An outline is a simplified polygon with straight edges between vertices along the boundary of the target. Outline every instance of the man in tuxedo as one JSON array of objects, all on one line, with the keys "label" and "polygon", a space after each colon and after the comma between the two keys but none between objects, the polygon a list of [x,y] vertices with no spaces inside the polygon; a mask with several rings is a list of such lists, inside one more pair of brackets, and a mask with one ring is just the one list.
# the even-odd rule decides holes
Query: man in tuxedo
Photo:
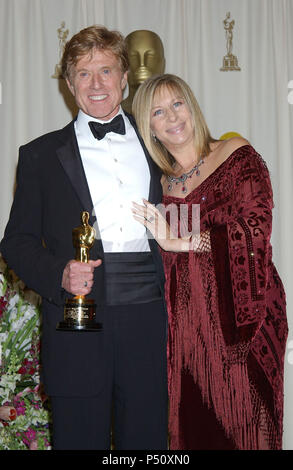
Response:
[{"label": "man in tuxedo", "polygon": [[[79,108],[78,117],[64,128],[42,136],[20,148],[17,176],[17,187],[10,217],[0,249],[8,264],[28,286],[41,295],[43,320],[42,345],[43,380],[47,394],[51,397],[53,420],[53,449],[110,449],[112,416],[114,423],[113,433],[115,449],[167,449],[167,402],[166,357],[167,318],[163,295],[164,274],[156,241],[148,238],[144,228],[133,219],[131,211],[132,201],[141,202],[143,197],[155,204],[161,201],[160,172],[151,159],[139,135],[133,118],[121,109],[122,93],[127,81],[128,59],[125,43],[120,33],[98,26],[91,26],[79,32],[66,44],[62,61],[63,74]],[[63,304],[68,296],[89,295],[96,302],[96,321],[102,323],[103,331],[87,332],[57,331],[56,326],[63,318]],[[97,237],[90,252],[91,258],[88,264],[75,261],[71,230],[79,225],[82,211],[90,212],[90,224],[96,228]]]}]

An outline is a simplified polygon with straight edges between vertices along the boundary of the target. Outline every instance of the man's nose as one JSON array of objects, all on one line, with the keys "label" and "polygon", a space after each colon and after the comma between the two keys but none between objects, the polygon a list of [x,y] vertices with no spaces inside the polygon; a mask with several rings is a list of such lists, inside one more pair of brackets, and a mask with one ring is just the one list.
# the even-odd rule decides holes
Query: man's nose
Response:
[{"label": "man's nose", "polygon": [[92,77],[91,82],[91,86],[94,88],[99,88],[101,86],[102,82],[102,78],[99,73],[95,73],[97,74],[93,74]]}]

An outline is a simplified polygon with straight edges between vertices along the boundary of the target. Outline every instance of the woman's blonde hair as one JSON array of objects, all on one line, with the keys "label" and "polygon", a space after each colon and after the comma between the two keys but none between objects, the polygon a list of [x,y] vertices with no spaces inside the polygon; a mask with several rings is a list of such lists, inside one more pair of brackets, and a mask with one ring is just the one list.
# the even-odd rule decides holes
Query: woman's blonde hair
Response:
[{"label": "woman's blonde hair", "polygon": [[84,29],[77,33],[66,43],[61,61],[62,74],[63,78],[68,78],[70,81],[72,69],[82,57],[92,53],[96,50],[106,50],[112,52],[119,62],[123,73],[129,70],[129,60],[127,46],[124,37],[117,31],[109,31],[106,27],[98,25],[94,25]]},{"label": "woman's blonde hair", "polygon": [[165,87],[182,97],[186,103],[190,111],[194,125],[194,138],[195,148],[199,155],[208,155],[210,152],[210,143],[216,141],[211,136],[205,120],[197,101],[192,91],[185,81],[177,76],[170,74],[164,74],[162,75],[154,76],[148,79],[139,87],[133,100],[132,109],[139,131],[152,158],[162,170],[166,174],[172,174],[173,170],[174,158],[159,140],[153,138],[150,124],[152,107],[154,98],[157,93]]}]

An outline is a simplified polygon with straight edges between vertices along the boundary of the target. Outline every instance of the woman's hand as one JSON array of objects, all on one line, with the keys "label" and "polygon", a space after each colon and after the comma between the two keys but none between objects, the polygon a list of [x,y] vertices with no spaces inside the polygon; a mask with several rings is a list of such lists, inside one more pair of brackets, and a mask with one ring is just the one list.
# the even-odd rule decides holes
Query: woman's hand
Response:
[{"label": "woman's hand", "polygon": [[168,223],[158,209],[153,205],[143,198],[144,205],[140,205],[134,202],[132,210],[134,218],[148,229],[163,250],[168,251],[180,252],[181,251],[188,251],[190,247],[190,237],[186,238],[179,238],[173,234]]}]

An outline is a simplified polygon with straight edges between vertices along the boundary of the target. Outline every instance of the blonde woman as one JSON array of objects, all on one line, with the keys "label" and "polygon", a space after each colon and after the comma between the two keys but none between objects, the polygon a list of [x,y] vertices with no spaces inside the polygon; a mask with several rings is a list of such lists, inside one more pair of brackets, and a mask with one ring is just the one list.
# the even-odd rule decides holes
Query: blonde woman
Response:
[{"label": "blonde woman", "polygon": [[[168,362],[170,410],[169,419],[170,449],[281,449],[282,443],[284,353],[287,336],[286,303],[282,283],[274,266],[270,241],[273,203],[269,174],[263,159],[244,138],[235,138],[225,141],[218,141],[212,138],[197,102],[188,85],[178,77],[166,74],[149,79],[139,88],[133,103],[133,111],[139,130],[152,157],[162,171],[163,202],[164,212],[145,200],[143,205],[134,204],[134,218],[148,229],[161,246],[166,278],[165,291],[169,323]],[[194,207],[200,207],[199,229],[192,231]],[[189,211],[184,225],[180,219],[183,207]],[[177,222],[174,218],[174,207],[179,215]]]}]

